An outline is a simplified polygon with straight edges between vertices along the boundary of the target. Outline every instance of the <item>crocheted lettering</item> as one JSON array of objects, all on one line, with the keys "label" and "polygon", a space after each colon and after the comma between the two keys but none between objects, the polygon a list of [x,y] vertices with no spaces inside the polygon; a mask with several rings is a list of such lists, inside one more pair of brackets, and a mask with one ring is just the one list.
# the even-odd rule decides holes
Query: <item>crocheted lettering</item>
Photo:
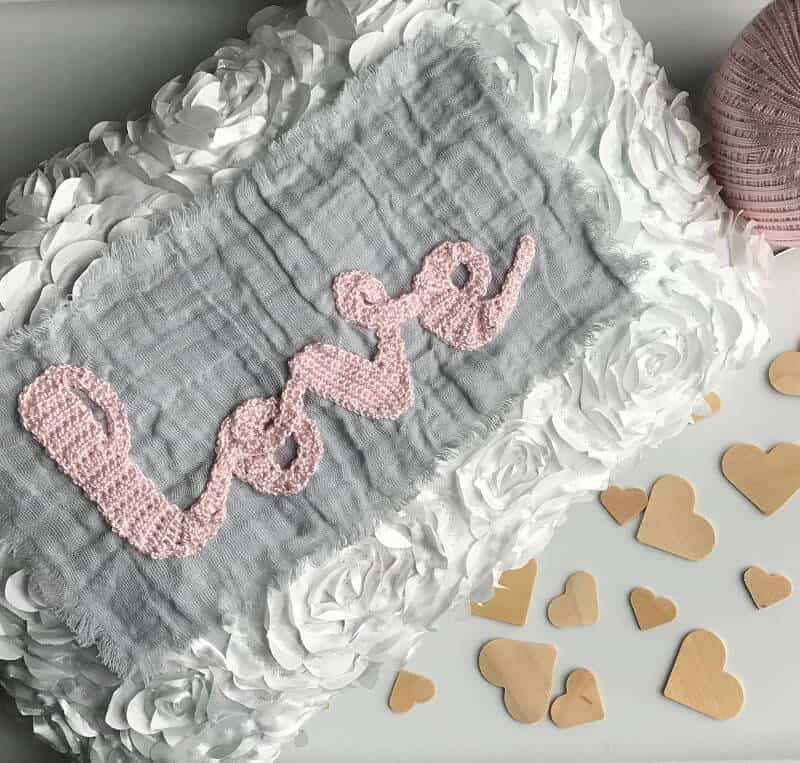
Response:
[{"label": "crocheted lettering", "polygon": [[[20,393],[18,405],[21,422],[59,467],[93,501],[111,528],[142,553],[156,559],[188,556],[201,550],[216,535],[225,518],[227,499],[233,477],[245,482],[261,493],[284,496],[302,491],[317,470],[324,451],[318,426],[304,411],[304,398],[308,391],[360,415],[376,419],[397,419],[414,403],[411,370],[400,329],[403,324],[415,319],[427,330],[457,350],[474,350],[486,344],[502,330],[517,302],[522,285],[534,260],[535,243],[528,235],[519,241],[512,266],[495,298],[485,298],[492,277],[488,257],[466,242],[443,242],[427,256],[408,293],[390,299],[378,278],[361,270],[339,274],[332,285],[337,310],[343,318],[374,331],[378,349],[371,360],[330,345],[308,344],[289,361],[289,379],[280,397],[251,399],[241,404],[222,423],[218,432],[215,458],[208,481],[200,497],[186,511],[170,503],[131,459],[129,424],[126,409],[112,387],[85,368],[63,365],[49,367]],[[277,450],[293,438],[297,454],[284,466],[274,458]],[[450,278],[459,265],[469,271],[465,284],[458,288]],[[103,414],[98,417],[87,400]]]}]

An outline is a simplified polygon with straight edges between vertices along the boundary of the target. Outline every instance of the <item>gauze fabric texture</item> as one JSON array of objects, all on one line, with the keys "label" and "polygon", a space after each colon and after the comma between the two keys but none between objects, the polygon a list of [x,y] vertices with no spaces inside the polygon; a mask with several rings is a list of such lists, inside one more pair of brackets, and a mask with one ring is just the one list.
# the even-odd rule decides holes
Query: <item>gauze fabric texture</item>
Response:
[{"label": "gauze fabric texture", "polygon": [[[96,642],[105,663],[120,674],[157,669],[164,654],[215,628],[225,611],[246,607],[248,591],[291,576],[301,564],[318,562],[370,532],[383,516],[409,501],[440,459],[499,419],[508,403],[537,380],[562,370],[599,327],[630,317],[636,306],[629,285],[638,272],[637,261],[616,256],[593,198],[569,164],[537,150],[536,137],[472,43],[428,37],[394,54],[360,80],[351,83],[339,99],[287,135],[234,184],[220,188],[164,222],[152,238],[120,240],[83,278],[73,302],[10,340],[0,353],[0,502],[3,535],[32,570],[40,597],[58,610],[81,639]],[[287,380],[287,361],[306,344],[322,341],[371,358],[376,338],[337,315],[330,288],[337,274],[358,268],[375,274],[391,296],[407,292],[426,255],[443,240],[466,240],[489,256],[494,280],[490,297],[508,272],[520,236],[533,235],[538,251],[516,307],[500,335],[477,351],[456,351],[413,323],[402,328],[414,383],[414,406],[397,421],[375,421],[309,397],[305,410],[320,428],[326,452],[312,480],[298,496],[267,496],[234,482],[223,528],[201,553],[187,558],[156,561],[134,550],[108,528],[97,510],[21,427],[16,408],[19,391],[50,365],[67,363],[87,368],[112,385],[129,411],[133,458],[170,501],[188,506],[207,482],[219,422],[246,398],[278,396]]]}]

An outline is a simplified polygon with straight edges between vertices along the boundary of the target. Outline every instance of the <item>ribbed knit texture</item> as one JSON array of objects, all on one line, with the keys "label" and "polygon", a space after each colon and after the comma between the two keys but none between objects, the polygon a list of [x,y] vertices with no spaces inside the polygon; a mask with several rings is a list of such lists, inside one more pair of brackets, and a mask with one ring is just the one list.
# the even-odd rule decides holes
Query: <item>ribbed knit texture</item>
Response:
[{"label": "ribbed knit texture", "polygon": [[731,207],[757,223],[757,227],[774,246],[793,246],[800,243],[800,0],[775,0],[760,13],[743,32],[711,79],[707,91],[707,109],[711,132],[712,173],[721,186],[723,199]]}]

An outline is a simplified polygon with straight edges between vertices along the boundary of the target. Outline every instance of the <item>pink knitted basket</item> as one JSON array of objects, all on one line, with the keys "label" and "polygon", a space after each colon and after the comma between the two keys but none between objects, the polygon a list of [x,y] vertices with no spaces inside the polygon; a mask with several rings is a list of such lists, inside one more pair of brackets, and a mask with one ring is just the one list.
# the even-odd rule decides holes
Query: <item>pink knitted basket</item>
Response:
[{"label": "pink knitted basket", "polygon": [[712,172],[722,189],[722,197],[729,206],[752,220],[774,246],[792,246],[800,244],[800,0],[775,0],[750,23],[735,43],[710,81],[707,90],[707,110],[711,131]]}]

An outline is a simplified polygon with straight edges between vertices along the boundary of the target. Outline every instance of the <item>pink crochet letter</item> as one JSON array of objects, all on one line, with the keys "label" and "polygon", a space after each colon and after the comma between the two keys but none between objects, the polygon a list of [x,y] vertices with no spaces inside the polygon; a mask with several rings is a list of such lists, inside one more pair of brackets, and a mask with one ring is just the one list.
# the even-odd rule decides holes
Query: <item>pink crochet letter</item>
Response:
[{"label": "pink crochet letter", "polygon": [[[280,398],[263,398],[244,401],[220,426],[211,474],[203,493],[187,511],[169,503],[131,458],[129,428],[126,410],[112,387],[85,368],[52,365],[20,393],[18,408],[22,423],[66,475],[95,503],[112,529],[141,552],[154,558],[182,557],[198,552],[215,536],[224,520],[228,493],[233,476],[246,482],[258,491],[278,496],[300,492],[314,475],[324,451],[319,429],[304,411],[304,395],[309,391],[357,414],[373,418],[396,419],[409,409],[414,399],[411,372],[400,328],[406,322],[417,319],[424,327],[455,349],[474,350],[486,344],[501,331],[513,310],[535,254],[534,239],[525,235],[519,243],[514,261],[497,296],[485,300],[491,277],[489,258],[466,242],[444,242],[427,256],[410,292],[391,299],[377,277],[356,270],[337,276],[333,286],[336,308],[343,318],[373,330],[377,340],[376,356],[370,360],[330,345],[312,343],[289,360],[290,378]],[[298,448],[292,463],[282,467],[275,459],[275,451],[291,437]],[[466,284],[460,289],[451,281],[452,271],[461,264],[470,271]],[[85,399],[96,405],[105,421],[99,421]]]}]

